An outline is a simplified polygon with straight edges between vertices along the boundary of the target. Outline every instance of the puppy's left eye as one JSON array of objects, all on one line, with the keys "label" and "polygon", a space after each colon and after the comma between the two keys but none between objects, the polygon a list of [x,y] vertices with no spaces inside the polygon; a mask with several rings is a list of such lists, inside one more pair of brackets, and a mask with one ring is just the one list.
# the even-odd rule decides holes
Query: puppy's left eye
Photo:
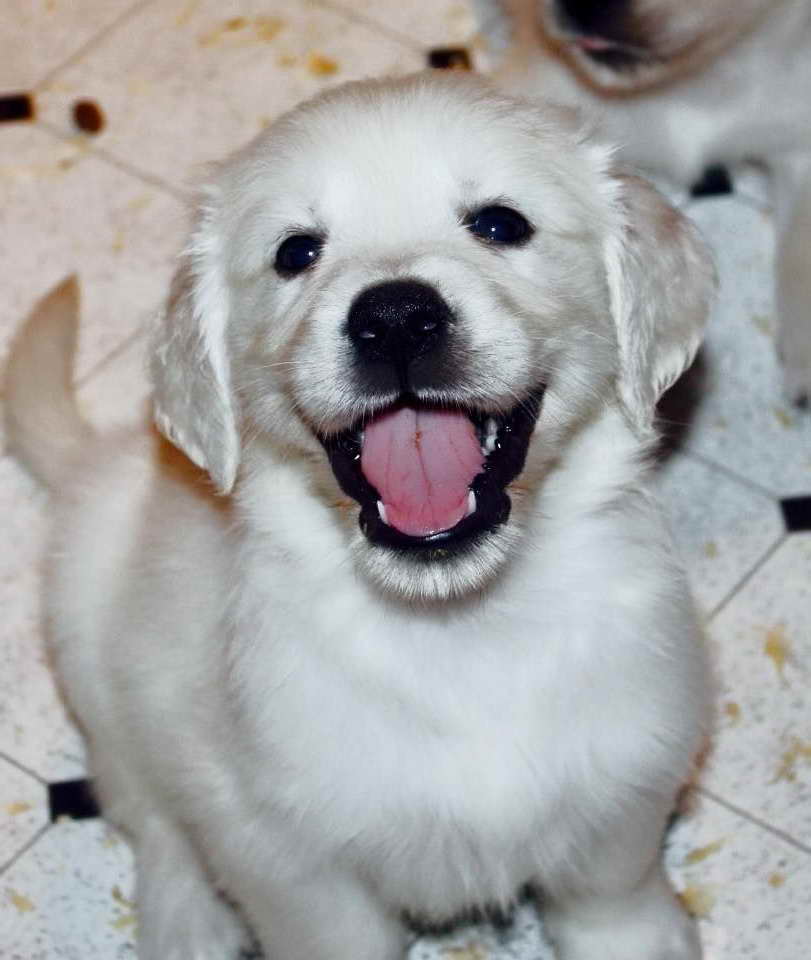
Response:
[{"label": "puppy's left eye", "polygon": [[316,236],[301,234],[297,234],[288,237],[278,248],[275,259],[275,268],[282,275],[289,276],[302,272],[314,263],[320,254],[323,244],[323,240]]},{"label": "puppy's left eye", "polygon": [[527,240],[533,234],[533,229],[529,223],[520,213],[513,209],[505,206],[495,205],[482,208],[469,216],[465,224],[470,231],[485,242],[500,245],[518,245]]}]

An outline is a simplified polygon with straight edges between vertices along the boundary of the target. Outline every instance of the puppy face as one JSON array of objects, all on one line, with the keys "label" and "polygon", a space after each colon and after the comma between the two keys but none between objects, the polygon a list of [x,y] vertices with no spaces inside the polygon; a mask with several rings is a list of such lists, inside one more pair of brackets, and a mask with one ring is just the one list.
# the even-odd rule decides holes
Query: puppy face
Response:
[{"label": "puppy face", "polygon": [[[405,80],[349,85],[299,108],[224,166],[206,194],[189,250],[158,333],[154,358],[158,424],[227,491],[233,483],[245,435],[271,459],[302,470],[302,500],[313,496],[328,506],[359,566],[378,586],[410,597],[441,598],[475,589],[498,571],[521,539],[527,502],[573,432],[614,396],[642,431],[649,423],[657,393],[678,374],[695,349],[710,280],[700,248],[685,224],[646,187],[611,175],[609,151],[588,142],[572,114],[503,99],[474,78],[419,76]],[[671,330],[657,330],[669,307],[651,302],[658,275],[633,252],[659,232],[665,242],[659,256],[699,289]],[[644,208],[638,235],[629,225],[634,205]]]},{"label": "puppy face", "polygon": [[604,92],[634,92],[664,83],[707,62],[747,30],[774,5],[767,0],[607,0],[544,0],[541,13],[543,30],[559,51],[587,82]]}]

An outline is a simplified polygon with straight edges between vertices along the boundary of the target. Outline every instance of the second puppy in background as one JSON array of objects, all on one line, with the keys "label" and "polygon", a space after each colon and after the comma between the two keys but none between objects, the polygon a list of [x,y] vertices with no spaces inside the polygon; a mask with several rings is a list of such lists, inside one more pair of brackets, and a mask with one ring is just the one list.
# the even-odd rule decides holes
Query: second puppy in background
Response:
[{"label": "second puppy in background", "polygon": [[805,0],[498,0],[476,0],[497,53],[496,80],[504,88],[523,95],[555,99],[596,111],[606,136],[618,142],[625,161],[689,187],[710,164],[758,161],[772,175],[777,228],[776,297],[779,324],[778,349],[784,368],[787,397],[801,407],[811,400],[811,92],[811,2]]}]

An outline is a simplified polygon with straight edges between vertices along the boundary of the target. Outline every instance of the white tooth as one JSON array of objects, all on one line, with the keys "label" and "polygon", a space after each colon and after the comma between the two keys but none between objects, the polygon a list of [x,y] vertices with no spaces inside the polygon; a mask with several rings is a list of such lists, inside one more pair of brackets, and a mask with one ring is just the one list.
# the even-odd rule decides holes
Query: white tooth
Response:
[{"label": "white tooth", "polygon": [[381,500],[377,500],[377,507],[380,518],[384,523],[388,525],[387,514],[385,506]]},{"label": "white tooth", "polygon": [[485,433],[483,451],[485,455],[489,455],[495,449],[498,430],[497,422],[493,418],[489,418],[486,423],[485,428]]},{"label": "white tooth", "polygon": [[476,501],[476,496],[474,491],[470,490],[468,495],[467,502],[467,510],[465,516],[469,516],[475,513],[477,504]]}]

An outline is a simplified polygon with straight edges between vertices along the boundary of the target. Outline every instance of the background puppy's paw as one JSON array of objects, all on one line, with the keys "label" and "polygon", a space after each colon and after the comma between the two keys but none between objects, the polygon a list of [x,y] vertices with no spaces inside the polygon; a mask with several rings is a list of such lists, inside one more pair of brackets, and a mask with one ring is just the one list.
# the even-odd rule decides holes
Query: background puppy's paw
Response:
[{"label": "background puppy's paw", "polygon": [[788,401],[800,409],[807,410],[811,408],[811,360],[807,363],[797,363],[788,358],[784,363],[784,387]]}]

